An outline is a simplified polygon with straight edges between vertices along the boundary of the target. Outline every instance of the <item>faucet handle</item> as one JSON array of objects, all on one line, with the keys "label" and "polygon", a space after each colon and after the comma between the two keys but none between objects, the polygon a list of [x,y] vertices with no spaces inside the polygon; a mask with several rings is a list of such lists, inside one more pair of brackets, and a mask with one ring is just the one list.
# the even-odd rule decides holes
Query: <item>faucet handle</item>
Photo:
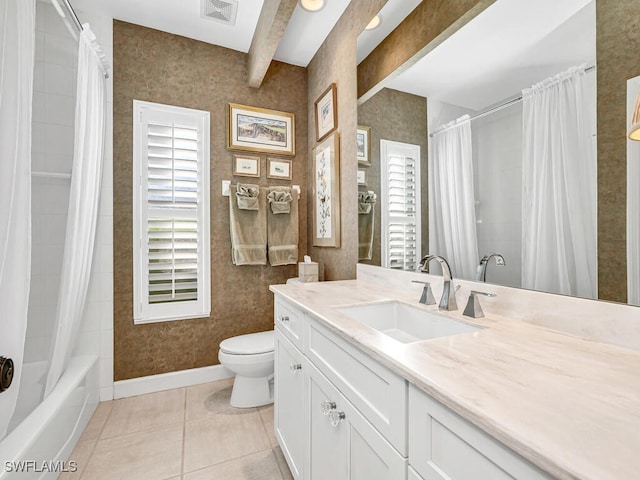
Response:
[{"label": "faucet handle", "polygon": [[412,280],[412,283],[418,283],[424,285],[421,297],[420,298],[419,303],[426,305],[435,305],[436,303],[431,287],[429,282],[427,282],[416,280]]},{"label": "faucet handle", "polygon": [[480,295],[490,297],[495,297],[498,295],[491,293],[471,290],[467,304],[464,310],[463,315],[473,318],[480,318],[484,317],[484,313],[479,302],[478,297]]}]

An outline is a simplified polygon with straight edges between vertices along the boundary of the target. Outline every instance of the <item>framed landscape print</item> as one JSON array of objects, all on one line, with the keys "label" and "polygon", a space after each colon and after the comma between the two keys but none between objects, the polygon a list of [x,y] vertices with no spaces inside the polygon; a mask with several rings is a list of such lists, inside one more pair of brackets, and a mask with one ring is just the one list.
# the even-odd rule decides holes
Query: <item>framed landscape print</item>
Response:
[{"label": "framed landscape print", "polygon": [[337,97],[336,84],[332,83],[327,90],[324,91],[314,104],[315,118],[316,140],[320,141],[334,131],[338,127],[337,108]]},{"label": "framed landscape print", "polygon": [[333,247],[338,248],[340,244],[340,177],[339,133],[334,133],[315,147],[313,151],[313,170],[311,174],[313,179],[313,245],[320,247]]},{"label": "framed landscape print", "polygon": [[295,155],[295,114],[273,110],[230,103],[228,107],[228,148],[232,150],[241,150],[265,153],[275,153],[285,155]]},{"label": "framed landscape print", "polygon": [[274,158],[267,158],[267,178],[287,180],[292,180],[292,161],[290,160]]},{"label": "framed landscape print", "polygon": [[233,154],[233,175],[240,176],[256,177],[260,177],[260,157],[256,156],[242,155],[237,155]]},{"label": "framed landscape print", "polygon": [[371,128],[364,126],[358,126],[356,138],[357,142],[357,159],[359,164],[370,166],[371,164],[370,156],[371,146]]}]

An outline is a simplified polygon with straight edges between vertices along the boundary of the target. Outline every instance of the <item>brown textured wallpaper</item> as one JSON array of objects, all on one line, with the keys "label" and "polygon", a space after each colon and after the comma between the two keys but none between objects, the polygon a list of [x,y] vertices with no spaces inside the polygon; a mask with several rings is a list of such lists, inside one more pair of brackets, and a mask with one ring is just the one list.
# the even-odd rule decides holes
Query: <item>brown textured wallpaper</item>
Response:
[{"label": "brown textured wallpaper", "polygon": [[[308,66],[308,131],[309,171],[311,171],[311,153],[316,144],[314,117],[314,102],[331,83],[336,83],[338,102],[338,125],[337,130],[340,134],[341,230],[342,239],[340,248],[330,248],[312,247],[313,221],[308,223],[309,247],[313,259],[319,262],[325,280],[355,279],[357,258],[357,171],[356,148],[357,108],[356,38],[373,16],[377,13],[387,0],[352,0],[342,16]],[[307,187],[310,212],[312,207],[312,179],[309,177]]]},{"label": "brown textured wallpaper", "polygon": [[[221,195],[221,179],[231,179],[234,183],[246,177],[232,177],[232,153],[226,149],[226,104],[231,102],[292,112],[296,115],[296,155],[293,159],[293,181],[280,182],[266,178],[266,156],[262,155],[260,184],[306,185],[307,151],[307,74],[306,69],[277,62],[271,64],[260,90],[247,87],[247,54],[120,21],[114,21],[114,267],[114,379],[120,380],[217,364],[218,343],[226,337],[270,329],[273,324],[273,296],[268,289],[269,284],[284,283],[287,278],[297,276],[297,266],[235,266],[231,264],[228,204],[228,198]],[[132,254],[132,103],[135,99],[204,110],[211,112],[211,251],[212,315],[208,318],[140,325],[133,325]],[[306,195],[302,195],[300,206],[300,256],[307,251]]]},{"label": "brown textured wallpaper", "polygon": [[405,19],[395,30],[388,35],[368,57],[361,62],[357,70],[358,80],[358,99],[367,93],[371,94],[375,93],[376,86],[391,74],[398,74],[403,71],[436,47],[496,0],[423,0]]},{"label": "brown textured wallpaper", "polygon": [[636,0],[597,0],[597,86],[598,102],[597,106],[598,150],[598,263],[599,299],[626,302],[626,95],[626,80],[640,74],[640,2]]},{"label": "brown textured wallpaper", "polygon": [[366,172],[367,187],[359,187],[360,190],[373,190],[378,196],[378,201],[375,207],[375,222],[373,255],[371,260],[360,262],[375,265],[381,265],[381,212],[380,183],[381,179],[380,158],[380,139],[419,145],[421,154],[421,182],[423,194],[421,199],[422,223],[422,250],[418,255],[428,251],[428,164],[427,99],[423,97],[385,88],[367,101],[358,107],[358,121],[359,125],[371,127],[371,166],[361,166],[357,167]]}]

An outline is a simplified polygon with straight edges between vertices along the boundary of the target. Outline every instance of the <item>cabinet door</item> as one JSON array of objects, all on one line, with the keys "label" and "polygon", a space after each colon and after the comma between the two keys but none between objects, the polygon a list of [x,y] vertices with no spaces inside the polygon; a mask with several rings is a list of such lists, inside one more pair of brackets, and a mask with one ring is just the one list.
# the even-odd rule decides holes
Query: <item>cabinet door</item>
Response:
[{"label": "cabinet door", "polygon": [[475,480],[479,479],[496,480],[551,480],[549,476],[506,447],[412,385],[409,392],[409,463],[424,479],[443,480]]},{"label": "cabinet door", "polygon": [[276,328],[275,353],[275,388],[274,411],[274,423],[275,433],[294,478],[298,480],[303,479],[304,448],[306,443],[307,431],[305,427],[307,404],[305,400],[305,361],[303,356]]},{"label": "cabinet door", "polygon": [[[310,405],[311,409],[310,422],[310,480],[401,480],[406,478],[406,461],[362,415],[353,405],[344,398],[322,373],[310,366],[309,371]],[[334,407],[327,413],[327,405]]]}]

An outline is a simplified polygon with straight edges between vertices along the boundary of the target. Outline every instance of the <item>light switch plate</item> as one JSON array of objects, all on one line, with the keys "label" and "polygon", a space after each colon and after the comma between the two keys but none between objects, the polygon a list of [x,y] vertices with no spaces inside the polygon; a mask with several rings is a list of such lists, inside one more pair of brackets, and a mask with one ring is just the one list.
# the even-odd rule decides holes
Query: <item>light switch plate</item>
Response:
[{"label": "light switch plate", "polygon": [[229,180],[222,180],[222,195],[227,197],[230,196],[230,187],[231,181]]}]

